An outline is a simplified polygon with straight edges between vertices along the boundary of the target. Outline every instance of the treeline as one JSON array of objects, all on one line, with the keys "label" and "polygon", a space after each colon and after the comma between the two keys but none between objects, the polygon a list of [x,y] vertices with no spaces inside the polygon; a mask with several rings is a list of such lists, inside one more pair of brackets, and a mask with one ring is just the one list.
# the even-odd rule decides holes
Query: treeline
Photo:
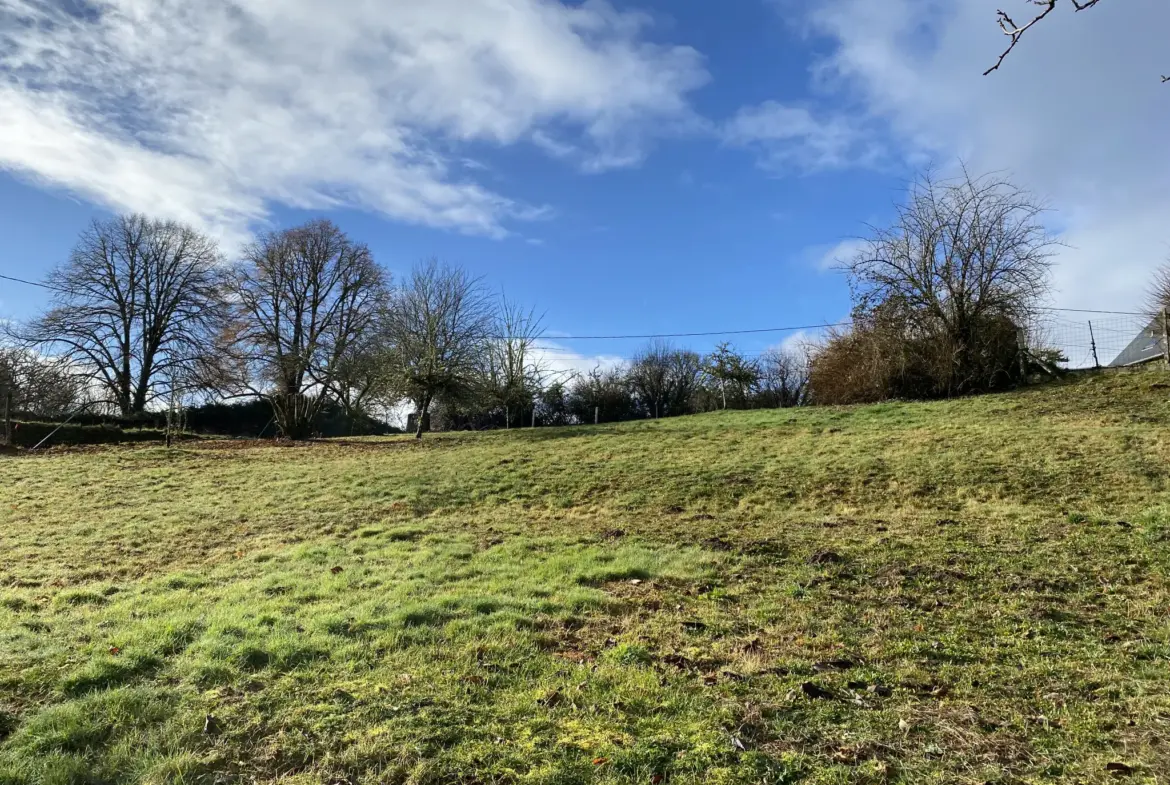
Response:
[{"label": "treeline", "polygon": [[798,351],[773,350],[750,358],[723,344],[707,356],[661,343],[650,344],[624,365],[573,374],[552,368],[539,314],[487,289],[483,281],[434,260],[420,264],[403,280],[394,282],[365,246],[325,219],[261,236],[234,261],[227,262],[212,239],[183,224],[133,215],[95,223],[45,282],[53,294],[49,309],[26,324],[7,326],[7,344],[0,352],[0,397],[12,409],[47,418],[83,412],[130,418],[162,414],[170,420],[211,405],[226,429],[251,432],[262,410],[277,433],[294,440],[347,427],[361,433],[395,409],[413,408],[412,428],[481,428],[572,424],[666,417],[725,408],[756,408],[963,395],[1019,385],[1035,368],[1052,368],[1059,355],[1036,346],[1028,327],[1048,292],[1052,240],[1042,226],[1043,206],[1005,179],[964,174],[956,180],[917,179],[890,226],[873,228],[856,256],[839,261],[848,278],[854,306],[851,324]]},{"label": "treeline", "polygon": [[533,386],[530,395],[511,412],[494,404],[490,398],[472,398],[458,403],[439,402],[432,414],[429,426],[443,430],[503,428],[521,426],[560,426],[661,418],[726,409],[781,408],[804,404],[808,378],[808,353],[803,349],[772,349],[757,358],[750,358],[723,344],[706,356],[659,341],[646,346],[630,362],[581,372],[555,374],[546,384]]},{"label": "treeline", "polygon": [[551,368],[540,315],[486,288],[483,281],[432,259],[417,266],[404,280],[393,282],[367,248],[324,219],[262,236],[229,264],[211,239],[185,225],[133,215],[95,223],[80,239],[68,261],[49,273],[52,304],[40,317],[9,329],[11,344],[0,351],[0,388],[9,392],[11,409],[39,419],[116,418],[124,422],[251,435],[272,431],[288,438],[378,432],[378,420],[405,405],[413,409],[416,436],[428,428],[483,428],[663,417],[716,408],[799,404],[807,374],[797,358],[778,352],[748,360],[725,345],[708,357],[662,344],[649,345],[630,365],[574,375]]}]

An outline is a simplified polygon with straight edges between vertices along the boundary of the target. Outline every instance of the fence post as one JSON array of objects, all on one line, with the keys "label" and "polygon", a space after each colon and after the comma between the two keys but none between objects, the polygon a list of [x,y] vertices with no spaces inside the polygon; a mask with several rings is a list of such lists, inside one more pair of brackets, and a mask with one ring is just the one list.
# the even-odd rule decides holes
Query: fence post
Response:
[{"label": "fence post", "polygon": [[6,387],[4,392],[3,409],[3,442],[4,446],[12,446],[12,433],[11,420],[12,398],[12,391]]},{"label": "fence post", "polygon": [[1017,332],[1018,353],[1021,378],[1025,383],[1027,379],[1027,367],[1026,346],[1025,333],[1023,328],[1019,328]]},{"label": "fence post", "polygon": [[1170,367],[1170,309],[1164,308],[1162,312],[1162,338],[1163,342],[1164,356],[1167,366]]},{"label": "fence post", "polygon": [[595,425],[599,424],[599,406],[595,406],[595,414],[594,423]]},{"label": "fence post", "polygon": [[535,405],[534,404],[532,414],[532,423],[531,427],[534,429],[536,426],[537,414]]},{"label": "fence post", "polygon": [[1098,370],[1101,366],[1098,357],[1097,349],[1095,341],[1095,337],[1091,321],[1090,319],[1088,322],[1091,342],[1091,346],[1094,362],[1094,367]]}]

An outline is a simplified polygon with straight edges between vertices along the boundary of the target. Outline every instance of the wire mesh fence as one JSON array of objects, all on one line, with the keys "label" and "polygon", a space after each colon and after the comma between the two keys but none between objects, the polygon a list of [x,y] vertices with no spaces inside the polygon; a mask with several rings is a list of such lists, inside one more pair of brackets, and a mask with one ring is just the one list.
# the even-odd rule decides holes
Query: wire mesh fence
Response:
[{"label": "wire mesh fence", "polygon": [[1132,365],[1161,357],[1165,352],[1161,317],[1148,314],[1107,313],[1078,315],[1067,313],[1056,313],[1040,318],[1034,328],[1031,341],[1036,348],[1052,348],[1060,350],[1066,359],[1062,365],[1074,369],[1100,367],[1118,367]]}]

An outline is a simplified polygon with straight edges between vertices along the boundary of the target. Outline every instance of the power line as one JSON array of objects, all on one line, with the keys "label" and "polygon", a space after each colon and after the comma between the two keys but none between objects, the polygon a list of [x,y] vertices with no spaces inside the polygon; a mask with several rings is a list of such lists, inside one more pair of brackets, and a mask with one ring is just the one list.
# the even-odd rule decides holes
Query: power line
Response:
[{"label": "power line", "polygon": [[40,282],[31,281],[1,274],[0,275],[0,279],[2,279],[28,285],[43,288],[52,291],[62,291],[56,287]]},{"label": "power line", "polygon": [[[553,341],[602,340],[618,340],[708,337],[792,332],[850,326],[851,322],[837,322],[806,325],[748,329],[669,333],[597,335],[571,335],[547,336],[547,340]],[[1060,308],[1056,307],[1038,307],[1036,310],[1059,313],[1075,313],[1148,317],[1149,313],[1108,310]],[[0,279],[60,292],[64,290],[48,284],[0,274]]]},{"label": "power line", "polygon": [[549,341],[574,340],[606,340],[705,337],[786,332],[848,326],[847,321],[837,323],[824,323],[808,325],[764,328],[739,330],[726,330],[703,332],[640,334],[606,335],[549,335],[544,338]]}]

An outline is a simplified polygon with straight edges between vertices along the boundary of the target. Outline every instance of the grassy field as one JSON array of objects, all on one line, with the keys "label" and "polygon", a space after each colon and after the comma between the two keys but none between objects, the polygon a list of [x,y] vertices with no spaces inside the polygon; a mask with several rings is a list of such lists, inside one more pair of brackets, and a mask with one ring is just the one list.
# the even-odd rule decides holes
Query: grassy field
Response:
[{"label": "grassy field", "polygon": [[1090,377],[1006,395],[937,403],[719,414],[616,426],[326,443],[292,447],[210,442],[181,448],[103,447],[0,459],[0,784],[78,783],[880,783],[1167,782],[1170,773],[1170,373],[1151,372]]}]

